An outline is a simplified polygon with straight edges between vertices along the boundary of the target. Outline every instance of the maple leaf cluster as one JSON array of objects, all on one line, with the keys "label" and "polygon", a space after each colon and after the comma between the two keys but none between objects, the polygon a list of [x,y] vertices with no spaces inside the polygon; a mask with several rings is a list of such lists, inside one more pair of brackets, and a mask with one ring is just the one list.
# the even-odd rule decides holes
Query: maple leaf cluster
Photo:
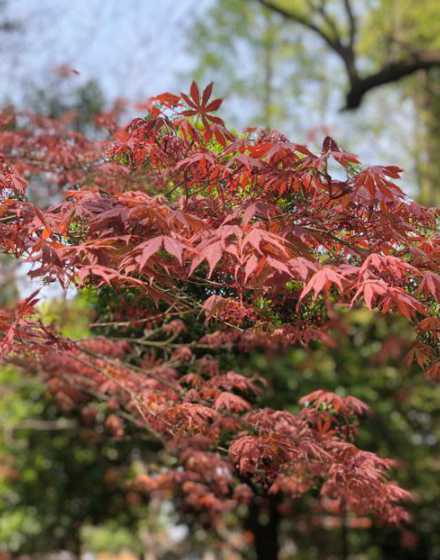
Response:
[{"label": "maple leaf cluster", "polygon": [[[194,82],[188,95],[161,94],[142,105],[149,113],[114,131],[111,139],[95,140],[70,132],[66,121],[53,121],[34,115],[2,115],[0,138],[0,246],[2,251],[32,265],[29,275],[35,284],[53,283],[92,291],[106,303],[96,321],[96,337],[74,342],[38,321],[35,293],[16,307],[0,311],[1,350],[3,358],[41,376],[64,411],[77,407],[90,412],[97,398],[108,405],[106,428],[114,437],[123,438],[127,422],[150,433],[178,458],[179,467],[158,469],[132,482],[146,492],[167,496],[172,492],[190,510],[204,512],[213,519],[260,494],[279,494],[291,501],[318,487],[323,505],[331,503],[334,511],[370,514],[394,523],[406,518],[400,503],[409,495],[387,477],[393,462],[356,448],[357,417],[366,413],[366,405],[354,397],[343,397],[317,390],[304,398],[299,413],[259,408],[258,402],[266,382],[255,373],[245,374],[224,367],[224,356],[235,352],[279,351],[316,341],[331,345],[344,329],[343,310],[360,305],[386,313],[398,313],[413,324],[418,337],[406,359],[418,363],[432,380],[440,379],[440,238],[437,227],[439,212],[411,202],[395,183],[402,171],[394,166],[362,167],[356,156],[342,150],[333,139],[326,138],[318,155],[275,131],[250,129],[234,134],[215,113],[222,101],[211,98],[212,84],[202,92]],[[43,181],[56,187],[57,201],[51,206],[39,205],[31,195]],[[329,170],[339,166],[336,180]]]}]

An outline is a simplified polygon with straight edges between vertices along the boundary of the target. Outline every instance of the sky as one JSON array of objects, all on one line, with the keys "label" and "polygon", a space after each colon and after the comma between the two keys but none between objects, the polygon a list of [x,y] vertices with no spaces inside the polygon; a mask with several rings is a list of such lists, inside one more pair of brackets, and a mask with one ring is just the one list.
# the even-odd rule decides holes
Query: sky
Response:
[{"label": "sky", "polygon": [[53,68],[61,64],[67,64],[79,71],[78,83],[96,77],[108,98],[125,97],[131,99],[141,99],[165,90],[172,89],[179,85],[179,75],[190,65],[190,56],[185,50],[185,34],[194,16],[205,9],[212,0],[8,0],[2,16],[22,24],[22,30],[7,36],[2,34],[0,45],[0,98],[20,99],[26,87],[31,83],[42,84],[50,79]]}]

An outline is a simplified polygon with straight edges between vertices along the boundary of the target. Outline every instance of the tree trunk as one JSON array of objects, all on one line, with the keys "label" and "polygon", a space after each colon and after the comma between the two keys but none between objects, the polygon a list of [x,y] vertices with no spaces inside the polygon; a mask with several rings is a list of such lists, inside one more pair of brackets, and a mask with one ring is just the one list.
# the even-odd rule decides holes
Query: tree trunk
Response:
[{"label": "tree trunk", "polygon": [[347,514],[344,506],[344,510],[341,516],[341,560],[349,560],[349,546],[348,533]]},{"label": "tree trunk", "polygon": [[247,528],[252,532],[253,538],[255,556],[256,560],[278,560],[279,556],[279,515],[277,507],[277,500],[275,497],[265,498],[255,497],[249,507]]},{"label": "tree trunk", "polygon": [[267,128],[271,128],[273,124],[272,121],[272,104],[273,82],[273,68],[274,44],[272,36],[272,23],[271,14],[265,12],[265,19],[266,27],[263,39],[263,65],[264,71],[263,94],[263,112],[264,126]]},{"label": "tree trunk", "polygon": [[417,160],[417,171],[419,183],[419,194],[418,198],[421,203],[428,206],[440,206],[440,71],[436,68],[419,75],[414,91],[413,97],[422,129],[422,133],[419,139],[421,146],[417,146],[420,150]]},{"label": "tree trunk", "polygon": [[72,549],[73,557],[77,560],[81,560],[82,556],[82,543],[80,534],[80,530],[78,529],[79,530],[75,530],[73,538],[73,545]]}]

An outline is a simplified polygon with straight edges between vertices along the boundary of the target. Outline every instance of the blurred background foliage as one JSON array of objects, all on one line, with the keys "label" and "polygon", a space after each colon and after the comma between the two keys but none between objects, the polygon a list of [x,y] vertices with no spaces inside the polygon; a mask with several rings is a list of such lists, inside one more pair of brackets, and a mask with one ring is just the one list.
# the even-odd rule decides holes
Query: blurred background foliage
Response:
[{"label": "blurred background foliage", "polygon": [[[219,93],[229,98],[223,111],[236,127],[255,125],[278,128],[296,140],[317,145],[327,133],[369,163],[400,163],[407,171],[405,189],[424,203],[437,204],[440,199],[440,66],[425,68],[370,90],[356,110],[340,112],[351,86],[340,56],[322,39],[322,34],[352,42],[360,74],[372,74],[393,61],[412,60],[416,53],[436,53],[440,47],[440,3],[436,0],[352,0],[356,33],[353,39],[343,0],[272,0],[272,10],[257,0],[182,1],[180,9],[172,3],[128,2],[123,6],[111,0],[107,4],[78,1],[73,9],[64,1],[20,2],[11,0],[0,2],[0,44],[3,60],[3,105],[14,102],[54,117],[74,110],[73,129],[95,134],[94,118],[124,93],[132,103],[164,89],[184,89],[192,77],[204,83],[214,80]],[[148,437],[132,428],[126,440],[119,439],[105,427],[111,409],[104,403],[84,416],[70,410],[67,403],[58,402],[35,378],[4,367],[0,373],[0,554],[45,557],[50,553],[68,551],[72,556],[127,551],[146,560],[181,558],[249,558],[241,512],[227,520],[221,539],[172,509],[172,505],[149,502],[130,487],[130,478],[147,464],[158,460],[159,451]],[[440,560],[440,388],[405,366],[403,358],[411,337],[404,322],[359,310],[346,315],[347,337],[337,339],[333,348],[292,349],[287,355],[225,356],[236,369],[261,372],[270,382],[266,405],[294,410],[300,397],[320,387],[366,400],[373,412],[361,427],[361,445],[397,460],[396,474],[400,484],[414,492],[411,524],[401,529],[378,527],[365,520],[363,526],[343,527],[338,518],[316,519],[311,498],[303,499],[280,526],[282,557],[287,560],[354,559]],[[97,311],[97,303],[88,293],[46,299],[41,308],[47,322],[56,323],[65,335],[80,339],[88,333]],[[0,260],[0,303],[11,304],[30,287],[22,281],[23,272],[4,259]],[[80,58],[85,45],[79,40],[82,20],[73,18],[76,12],[85,18],[94,5],[100,18],[89,19],[95,43],[105,42],[106,61],[90,51],[91,68]],[[63,62],[79,65],[80,76],[61,77],[50,69]],[[125,73],[109,81],[107,72],[115,72],[115,65]],[[31,48],[46,55],[41,60],[30,56]],[[114,42],[101,33],[106,26],[114,36]],[[160,23],[160,37],[147,27]],[[175,69],[170,59],[184,61]],[[50,38],[37,46],[36,37]]]}]

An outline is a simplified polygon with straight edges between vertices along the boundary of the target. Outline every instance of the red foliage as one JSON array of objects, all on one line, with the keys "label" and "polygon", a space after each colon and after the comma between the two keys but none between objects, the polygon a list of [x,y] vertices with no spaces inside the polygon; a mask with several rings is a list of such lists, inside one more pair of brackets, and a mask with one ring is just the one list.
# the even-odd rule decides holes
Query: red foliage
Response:
[{"label": "red foliage", "polygon": [[[323,503],[339,511],[348,509],[362,516],[369,513],[392,523],[406,517],[399,503],[409,495],[388,480],[387,473],[392,463],[355,447],[356,417],[367,411],[360,400],[317,391],[301,399],[306,408],[297,414],[258,408],[258,399],[265,386],[260,377],[222,370],[215,354],[224,351],[276,350],[316,340],[332,344],[331,332],[342,328],[337,308],[365,304],[368,308],[401,314],[414,324],[420,337],[408,357],[428,369],[428,377],[439,379],[440,238],[436,229],[437,212],[408,200],[394,181],[401,173],[395,166],[362,168],[357,158],[341,149],[328,137],[318,155],[275,132],[250,130],[234,135],[214,113],[222,101],[211,100],[212,84],[202,92],[193,83],[189,95],[162,94],[143,105],[150,113],[115,131],[109,141],[94,141],[69,131],[67,120],[54,121],[33,115],[2,115],[0,138],[0,245],[3,251],[34,265],[29,275],[40,282],[74,283],[77,287],[112,288],[113,313],[98,337],[80,342],[66,340],[37,321],[34,296],[0,315],[1,346],[4,358],[41,374],[64,409],[80,406],[88,423],[95,421],[93,402],[98,398],[108,403],[107,430],[116,437],[124,437],[126,422],[149,431],[179,458],[179,468],[145,476],[136,485],[144,491],[161,493],[175,491],[189,508],[215,515],[250,500],[254,492],[279,493],[295,498],[319,484]],[[39,207],[25,191],[34,189],[42,179],[56,188],[61,201],[49,208]],[[340,166],[345,179],[331,177],[327,166],[331,158]],[[131,293],[130,305],[123,302],[126,293]]]}]

